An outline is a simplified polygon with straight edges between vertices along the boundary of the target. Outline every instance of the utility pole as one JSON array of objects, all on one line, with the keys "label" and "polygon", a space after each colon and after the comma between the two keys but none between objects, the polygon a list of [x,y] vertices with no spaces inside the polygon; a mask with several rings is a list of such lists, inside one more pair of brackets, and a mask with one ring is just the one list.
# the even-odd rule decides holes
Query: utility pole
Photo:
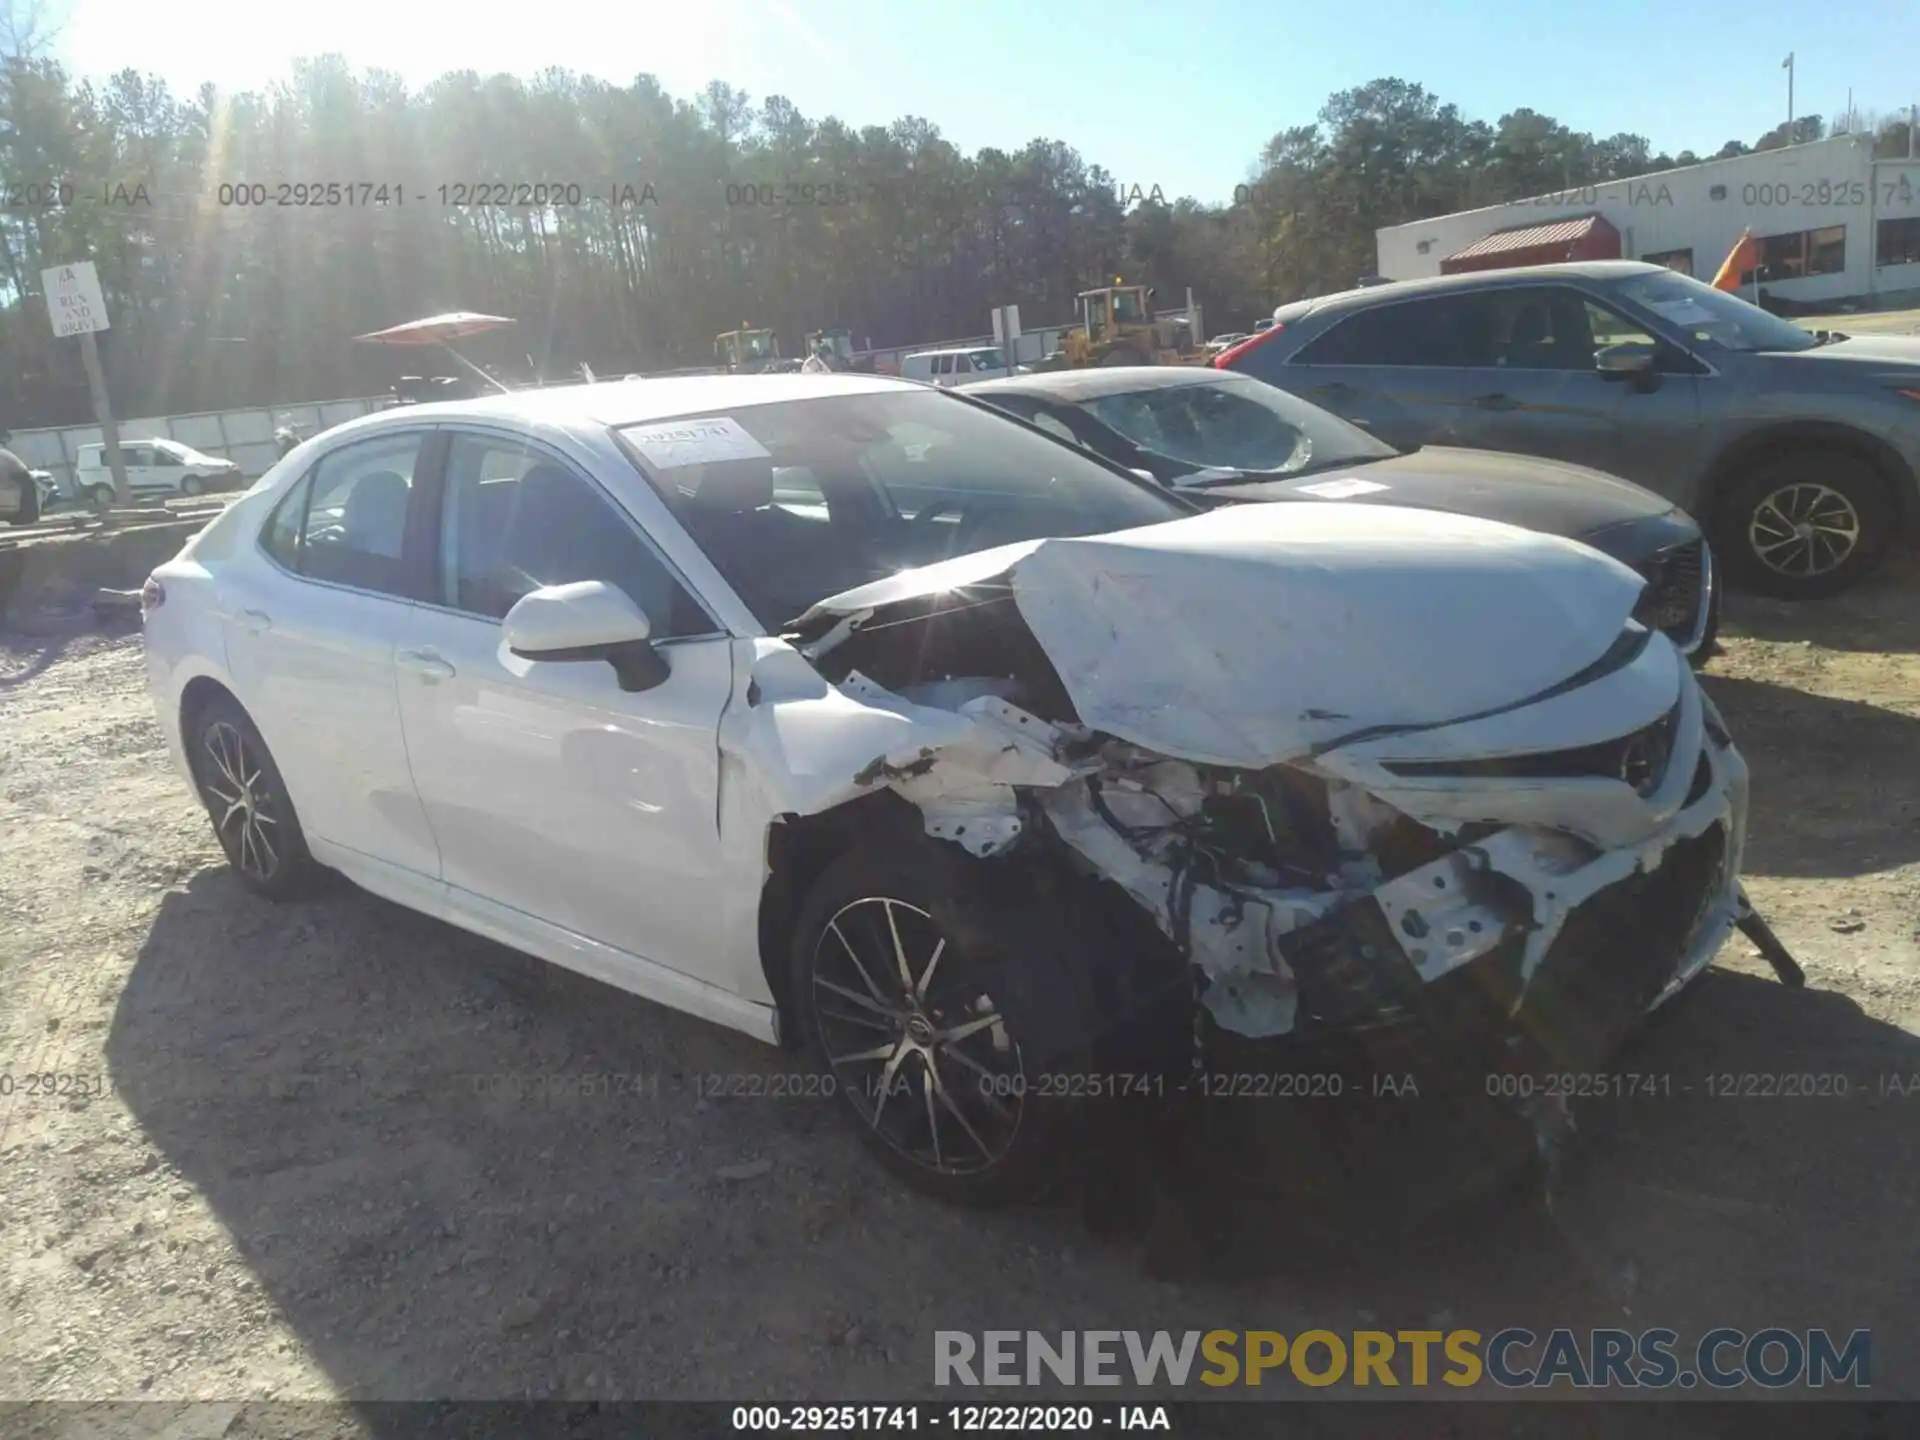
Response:
[{"label": "utility pole", "polygon": [[1793,137],[1794,103],[1793,87],[1794,77],[1794,55],[1791,51],[1781,65],[1788,73],[1786,143],[1791,144]]},{"label": "utility pole", "polygon": [[[95,416],[101,428],[108,463],[113,482],[115,507],[129,507],[131,497],[110,400],[94,334],[110,327],[94,263],[78,262],[42,270],[43,291],[56,338],[80,337],[82,361],[87,374]],[[111,513],[103,521],[112,525]]]}]

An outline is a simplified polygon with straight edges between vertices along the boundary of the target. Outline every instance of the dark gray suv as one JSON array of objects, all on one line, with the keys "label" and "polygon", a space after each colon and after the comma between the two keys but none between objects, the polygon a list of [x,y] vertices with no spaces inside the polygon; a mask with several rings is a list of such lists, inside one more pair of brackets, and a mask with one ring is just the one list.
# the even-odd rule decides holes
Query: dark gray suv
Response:
[{"label": "dark gray suv", "polygon": [[1215,367],[1247,373],[1333,411],[1401,449],[1430,444],[1509,451],[1570,461],[1623,476],[1667,497],[1701,519],[1730,582],[1793,600],[1837,593],[1868,573],[1894,541],[1920,528],[1920,337],[1859,337],[1808,331],[1733,296],[1656,265],[1591,261],[1380,285],[1283,306],[1270,329],[1214,359]]}]

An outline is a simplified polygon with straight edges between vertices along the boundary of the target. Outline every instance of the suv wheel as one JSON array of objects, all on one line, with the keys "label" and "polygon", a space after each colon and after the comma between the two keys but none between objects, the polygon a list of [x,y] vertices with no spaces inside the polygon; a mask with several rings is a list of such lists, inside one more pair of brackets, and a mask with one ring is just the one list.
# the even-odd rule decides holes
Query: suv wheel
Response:
[{"label": "suv wheel", "polygon": [[1849,589],[1878,564],[1894,531],[1894,507],[1883,479],[1873,468],[1853,456],[1831,451],[1804,451],[1761,465],[1731,486],[1720,508],[1715,552],[1736,584],[1752,592],[1788,600],[1820,599]]}]

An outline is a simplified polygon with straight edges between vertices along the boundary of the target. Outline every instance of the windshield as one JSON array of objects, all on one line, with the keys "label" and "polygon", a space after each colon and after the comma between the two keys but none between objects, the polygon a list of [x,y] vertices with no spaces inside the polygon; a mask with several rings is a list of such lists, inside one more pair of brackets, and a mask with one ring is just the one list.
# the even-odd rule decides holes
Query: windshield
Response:
[{"label": "windshield", "polygon": [[993,348],[969,352],[968,359],[975,370],[984,370],[1001,369],[1006,367],[1006,361],[1001,351]]},{"label": "windshield", "polygon": [[198,457],[198,453],[187,447],[171,440],[157,439],[150,442],[156,450],[179,459],[190,459]]},{"label": "windshield", "polygon": [[1141,449],[1197,469],[1217,468],[1265,474],[1293,474],[1310,468],[1390,457],[1398,452],[1358,428],[1283,391],[1250,378],[1225,375],[1202,384],[1164,386],[1102,397],[1084,403],[1079,407]]},{"label": "windshield", "polygon": [[1144,312],[1140,293],[1132,290],[1115,291],[1113,297],[1113,311],[1116,321],[1132,323],[1146,319]]},{"label": "windshield", "polygon": [[1188,516],[1190,507],[986,408],[941,392],[916,388],[770,404],[622,428],[649,481],[758,620],[776,632],[824,597],[908,569],[1020,540],[1106,533]]},{"label": "windshield", "polygon": [[1618,294],[1685,332],[1692,341],[1724,350],[1746,352],[1798,351],[1814,348],[1820,343],[1811,333],[1733,295],[1676,272],[1635,277],[1617,285]]}]

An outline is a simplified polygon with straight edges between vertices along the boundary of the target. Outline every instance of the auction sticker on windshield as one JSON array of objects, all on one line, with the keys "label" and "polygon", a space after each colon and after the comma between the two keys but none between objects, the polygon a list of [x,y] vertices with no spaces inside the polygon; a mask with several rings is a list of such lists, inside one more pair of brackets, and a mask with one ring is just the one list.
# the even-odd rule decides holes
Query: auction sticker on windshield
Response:
[{"label": "auction sticker on windshield", "polygon": [[667,469],[735,460],[771,459],[771,453],[730,417],[713,417],[697,420],[644,425],[622,430],[624,435],[650,464],[658,468]]},{"label": "auction sticker on windshield", "polygon": [[1299,492],[1333,500],[1344,499],[1366,494],[1388,490],[1390,487],[1384,484],[1349,476],[1298,487]]}]

